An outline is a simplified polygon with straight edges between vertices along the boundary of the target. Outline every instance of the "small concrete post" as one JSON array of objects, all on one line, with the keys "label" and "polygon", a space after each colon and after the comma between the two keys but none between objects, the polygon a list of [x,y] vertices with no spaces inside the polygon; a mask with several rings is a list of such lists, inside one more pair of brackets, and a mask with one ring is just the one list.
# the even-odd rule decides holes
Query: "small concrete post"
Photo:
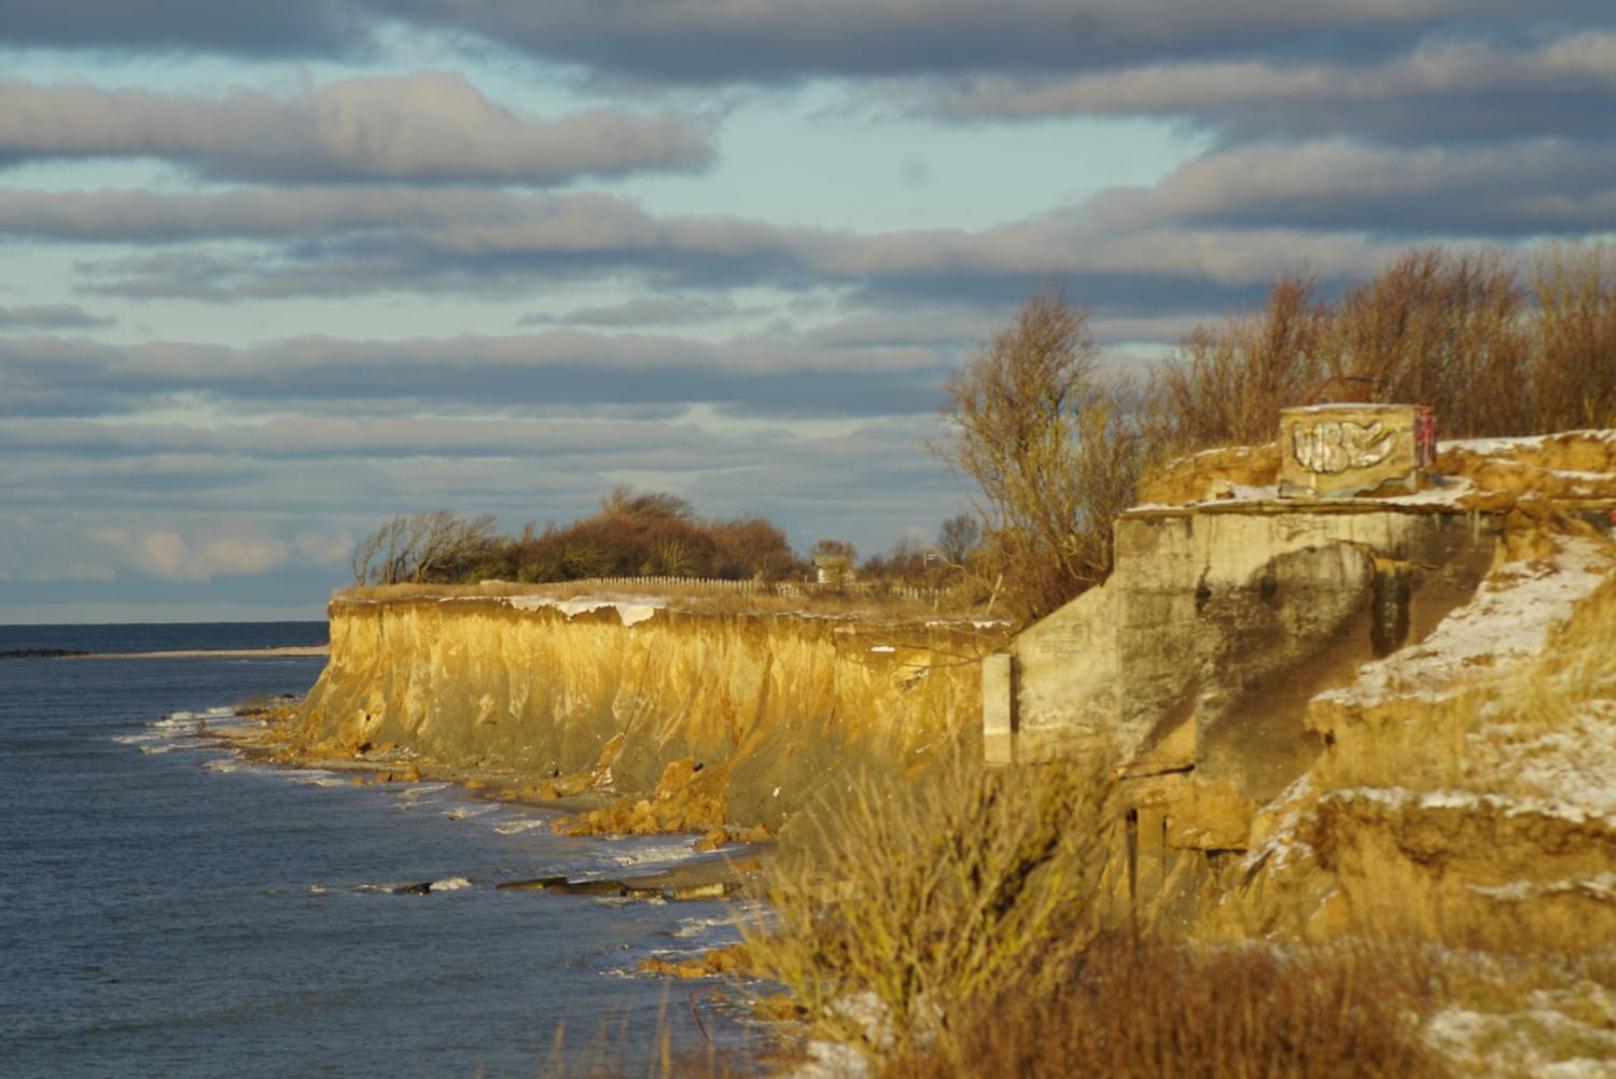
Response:
[{"label": "small concrete post", "polygon": [[1005,765],[1015,763],[1016,709],[1016,692],[1013,655],[1007,651],[984,656],[981,663],[982,710],[984,757],[987,763]]}]

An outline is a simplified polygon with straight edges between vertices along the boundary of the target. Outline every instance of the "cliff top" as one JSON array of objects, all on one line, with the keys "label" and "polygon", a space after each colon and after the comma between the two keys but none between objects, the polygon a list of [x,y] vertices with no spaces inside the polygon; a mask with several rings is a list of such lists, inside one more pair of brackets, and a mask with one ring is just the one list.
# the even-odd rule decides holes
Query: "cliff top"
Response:
[{"label": "cliff top", "polygon": [[1259,446],[1215,448],[1173,461],[1146,477],[1140,486],[1139,501],[1126,515],[1182,514],[1188,512],[1344,512],[1401,509],[1430,512],[1505,512],[1527,502],[1575,508],[1616,507],[1616,430],[1586,430],[1522,437],[1440,441],[1434,463],[1420,471],[1418,490],[1329,499],[1282,498],[1279,490],[1280,448],[1277,442]]},{"label": "cliff top", "polygon": [[332,596],[332,606],[347,604],[433,602],[492,602],[518,610],[554,609],[567,617],[613,608],[624,625],[634,625],[665,611],[683,614],[800,617],[869,623],[952,626],[979,629],[999,629],[1010,624],[985,607],[971,606],[950,592],[895,588],[888,591],[837,591],[796,583],[776,585],[746,581],[664,581],[657,583],[636,579],[588,581],[542,584],[490,581],[464,585],[410,584],[345,588]]}]

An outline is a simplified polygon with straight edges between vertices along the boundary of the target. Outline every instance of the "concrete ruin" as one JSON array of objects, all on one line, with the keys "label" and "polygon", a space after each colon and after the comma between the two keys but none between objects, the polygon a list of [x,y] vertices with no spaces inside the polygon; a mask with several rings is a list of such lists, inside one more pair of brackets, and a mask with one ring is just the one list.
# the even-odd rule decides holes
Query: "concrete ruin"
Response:
[{"label": "concrete ruin", "polygon": [[1611,506],[1609,484],[1583,491],[1591,472],[1566,471],[1565,453],[1608,452],[1610,441],[1455,443],[1438,468],[1429,410],[1406,406],[1323,406],[1285,411],[1279,441],[1270,447],[1213,452],[1175,464],[1178,473],[1154,488],[1176,492],[1123,513],[1114,525],[1115,561],[1111,579],[1021,632],[1006,649],[985,659],[982,670],[984,754],[992,764],[1033,764],[1062,758],[1103,759],[1115,767],[1128,805],[1163,809],[1162,831],[1176,849],[1239,850],[1248,847],[1251,816],[1312,767],[1329,739],[1308,716],[1317,695],[1353,681],[1365,664],[1424,641],[1445,617],[1472,598],[1496,561],[1515,484],[1527,473],[1538,490],[1553,489],[1556,506],[1602,521]]},{"label": "concrete ruin", "polygon": [[1398,506],[1376,501],[1301,503],[1277,499],[1131,509],[1115,522],[1115,569],[1109,581],[1024,631],[983,666],[985,755],[994,763],[1026,763],[1101,753],[1134,777],[1185,774],[1231,782],[1246,798],[1265,801],[1307,768],[1317,749],[1302,726],[1306,704],[1317,692],[1344,681],[1363,663],[1418,640],[1475,591],[1491,562],[1498,528],[1489,517],[1444,506]]}]

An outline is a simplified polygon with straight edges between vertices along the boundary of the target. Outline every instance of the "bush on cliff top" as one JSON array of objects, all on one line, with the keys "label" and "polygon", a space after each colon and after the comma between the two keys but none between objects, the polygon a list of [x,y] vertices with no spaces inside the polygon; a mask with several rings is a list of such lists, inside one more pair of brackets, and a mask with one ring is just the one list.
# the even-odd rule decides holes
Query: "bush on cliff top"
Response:
[{"label": "bush on cliff top", "polygon": [[1105,366],[1086,311],[1047,291],[1033,297],[948,385],[948,432],[932,451],[976,486],[984,543],[972,569],[987,587],[1003,590],[1009,609],[1023,623],[1043,616],[1109,576],[1111,519],[1134,501],[1142,475],[1177,455],[1208,447],[1271,443],[1281,408],[1324,400],[1433,404],[1445,437],[1514,435],[1616,425],[1616,244],[1554,247],[1526,266],[1498,252],[1455,253],[1439,247],[1410,250],[1375,277],[1330,299],[1312,278],[1290,274],[1273,284],[1263,308],[1196,329],[1140,386]]}]

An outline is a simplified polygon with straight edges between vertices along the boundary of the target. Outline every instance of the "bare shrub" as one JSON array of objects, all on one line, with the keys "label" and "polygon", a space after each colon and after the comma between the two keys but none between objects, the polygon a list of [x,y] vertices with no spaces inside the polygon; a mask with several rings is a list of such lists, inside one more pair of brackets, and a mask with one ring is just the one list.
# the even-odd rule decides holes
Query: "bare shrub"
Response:
[{"label": "bare shrub", "polygon": [[1207,948],[1151,943],[1136,946],[1112,937],[1089,949],[1059,988],[1050,995],[1012,992],[982,1003],[954,1036],[891,1063],[881,1073],[889,1077],[1002,1075],[1041,1079],[1081,1074],[1125,1077],[1344,1076],[1402,1079],[1446,1074],[1419,1041],[1420,1018],[1433,1006],[1423,960],[1415,953],[1363,945],[1281,951],[1261,946]]},{"label": "bare shrub", "polygon": [[1330,317],[1330,373],[1354,380],[1360,389],[1355,399],[1436,404],[1445,430],[1456,435],[1523,433],[1533,428],[1530,388],[1532,356],[1524,293],[1513,268],[1498,252],[1452,254],[1435,247],[1414,250],[1397,259],[1373,280],[1350,291]]},{"label": "bare shrub", "polygon": [[1097,375],[1098,350],[1089,328],[1087,312],[1070,306],[1059,293],[1043,292],[1031,299],[1004,330],[947,384],[949,434],[927,448],[979,487],[977,510],[986,527],[984,572],[1004,578],[1010,612],[1023,621],[1039,618],[1105,578],[1111,566],[1111,521],[1130,501],[1150,448],[1138,432],[1137,396],[1129,383]]},{"label": "bare shrub", "polygon": [[970,514],[959,514],[945,520],[939,529],[936,545],[937,553],[952,566],[964,566],[981,541],[981,530],[979,521]]},{"label": "bare shrub", "polygon": [[1153,379],[1149,413],[1153,432],[1175,451],[1271,441],[1281,407],[1333,400],[1434,404],[1442,432],[1451,437],[1522,434],[1616,424],[1616,247],[1594,244],[1555,247],[1539,258],[1525,279],[1515,260],[1496,251],[1454,253],[1438,246],[1411,250],[1334,302],[1319,299],[1314,281],[1291,275],[1273,285],[1265,309],[1193,332]]},{"label": "bare shrub", "polygon": [[495,520],[493,516],[461,517],[446,508],[422,513],[397,515],[357,544],[349,563],[356,583],[388,585],[410,582],[456,579],[467,567],[487,556],[495,541]]},{"label": "bare shrub", "polygon": [[1301,276],[1287,276],[1273,285],[1263,311],[1235,317],[1221,327],[1199,328],[1184,341],[1175,360],[1158,371],[1153,388],[1161,440],[1179,450],[1226,443],[1253,444],[1273,439],[1281,408],[1301,403],[1328,371],[1324,352],[1330,317],[1329,308],[1316,299],[1316,282]]},{"label": "bare shrub", "polygon": [[1559,246],[1548,251],[1535,265],[1532,277],[1538,308],[1535,323],[1537,362],[1532,380],[1536,395],[1539,429],[1551,430],[1616,426],[1616,245],[1603,244],[1578,247]]},{"label": "bare shrub", "polygon": [[768,894],[776,922],[746,927],[747,943],[761,974],[783,983],[822,1030],[874,1053],[901,1052],[954,1027],[969,1007],[1009,990],[1034,995],[1050,990],[1096,931],[1095,902],[1109,817],[1110,780],[1103,768],[1066,763],[1005,773],[962,758],[939,766],[910,783],[856,781],[843,802],[814,818],[816,843],[779,857]]}]

